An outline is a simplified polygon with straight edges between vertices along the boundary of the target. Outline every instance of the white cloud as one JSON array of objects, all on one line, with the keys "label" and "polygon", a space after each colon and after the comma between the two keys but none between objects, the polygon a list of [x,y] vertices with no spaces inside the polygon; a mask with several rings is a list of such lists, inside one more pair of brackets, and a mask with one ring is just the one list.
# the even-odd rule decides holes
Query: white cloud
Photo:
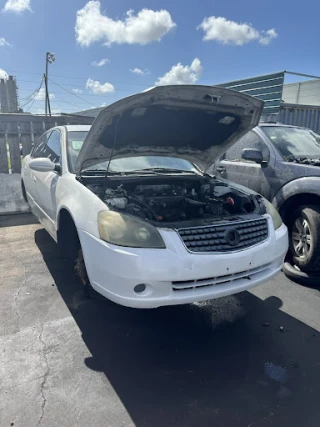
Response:
[{"label": "white cloud", "polygon": [[149,91],[155,88],[155,86],[151,86],[153,87],[150,87],[142,91],[142,93],[148,92]]},{"label": "white cloud", "polygon": [[278,36],[274,28],[266,31],[259,31],[250,24],[231,21],[223,17],[219,17],[211,16],[204,19],[197,29],[202,29],[204,32],[203,40],[207,41],[211,40],[219,42],[223,44],[227,44],[241,46],[252,41],[257,41],[261,44],[266,45],[273,39]]},{"label": "white cloud", "polygon": [[106,58],[104,58],[99,61],[95,61],[91,62],[91,65],[97,67],[101,67],[108,63],[110,63],[110,60]]},{"label": "white cloud", "polygon": [[[34,99],[37,101],[44,101],[45,99],[45,88],[41,88],[37,94]],[[51,99],[55,98],[55,95],[53,93],[49,93],[49,98]]]},{"label": "white cloud", "polygon": [[0,68],[0,79],[8,79],[8,74],[4,71],[6,70],[4,70]]},{"label": "white cloud", "polygon": [[4,37],[0,37],[0,47],[9,46],[10,46],[10,44]]},{"label": "white cloud", "polygon": [[124,20],[115,20],[105,15],[101,14],[100,6],[100,1],[94,0],[90,0],[82,9],[78,10],[75,29],[76,39],[81,46],[88,46],[96,42],[101,42],[108,46],[114,43],[122,44],[127,43],[144,45],[154,41],[160,41],[164,35],[165,35],[176,26],[167,10],[154,11],[149,9],[143,9],[135,15],[133,10],[128,10]]},{"label": "white cloud", "polygon": [[134,69],[129,69],[130,72],[141,76],[145,75],[149,75],[150,73],[151,72],[147,69],[142,70],[138,68],[132,68]]},{"label": "white cloud", "polygon": [[87,80],[86,87],[87,89],[91,90],[92,93],[97,94],[102,94],[114,92],[115,90],[114,86],[110,83],[107,82],[103,84],[98,81],[94,81],[94,80],[90,78]]},{"label": "white cloud", "polygon": [[200,77],[202,73],[203,68],[199,59],[195,58],[192,62],[190,66],[184,66],[180,63],[173,66],[170,71],[169,71],[161,77],[155,82],[155,85],[160,86],[166,85],[183,84],[194,84]]},{"label": "white cloud", "polygon": [[30,0],[7,0],[7,1],[4,7],[4,11],[10,11],[20,13],[26,10],[27,10],[31,11],[30,2]]},{"label": "white cloud", "polygon": [[83,90],[79,89],[72,89],[72,91],[76,94],[82,94],[83,92]]},{"label": "white cloud", "polygon": [[267,45],[269,44],[271,40],[278,37],[278,35],[275,30],[276,29],[271,29],[264,32],[262,33],[260,38],[259,41],[260,44]]}]

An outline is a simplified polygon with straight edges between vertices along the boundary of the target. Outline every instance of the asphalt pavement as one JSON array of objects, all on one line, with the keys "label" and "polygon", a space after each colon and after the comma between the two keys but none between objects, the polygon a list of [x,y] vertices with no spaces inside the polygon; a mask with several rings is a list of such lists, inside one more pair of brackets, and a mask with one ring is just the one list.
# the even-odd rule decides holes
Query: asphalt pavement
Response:
[{"label": "asphalt pavement", "polygon": [[291,282],[281,273],[273,280],[251,291],[205,303],[149,310],[134,310],[115,305],[97,294],[87,299],[81,286],[74,277],[72,266],[58,259],[55,244],[43,228],[28,215],[17,215],[10,217],[0,217],[0,426],[89,427],[171,427],[264,427],[268,426],[315,427],[320,425],[319,381],[320,375],[320,292]]}]

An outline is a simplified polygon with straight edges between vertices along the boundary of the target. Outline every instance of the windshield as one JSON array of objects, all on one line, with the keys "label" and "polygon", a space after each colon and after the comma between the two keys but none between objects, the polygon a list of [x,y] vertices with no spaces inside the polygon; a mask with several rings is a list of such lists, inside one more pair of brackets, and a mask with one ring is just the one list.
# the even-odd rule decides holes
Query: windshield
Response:
[{"label": "windshield", "polygon": [[306,129],[295,128],[276,126],[266,126],[262,128],[264,132],[279,150],[286,160],[298,158],[320,158],[320,135],[310,130]]},{"label": "windshield", "polygon": [[79,153],[85,139],[88,133],[88,131],[68,131],[67,136],[67,151],[68,159],[69,171],[73,173],[74,173],[74,167]]},{"label": "windshield", "polygon": [[110,172],[126,173],[143,171],[148,170],[170,170],[186,172],[198,172],[198,168],[197,170],[196,167],[186,160],[178,158],[157,156],[141,156],[137,157],[131,157],[112,160],[108,169],[109,161],[103,162],[95,165],[84,170],[90,171],[95,170],[108,170]]},{"label": "windshield", "polygon": [[[86,169],[87,171],[100,170],[108,170],[110,172],[122,172],[126,173],[140,171],[148,169],[163,169],[191,172],[199,172],[197,168],[188,161],[183,159],[170,157],[156,156],[140,156],[138,157],[131,157],[112,160],[109,167],[109,161],[99,163]],[[81,148],[88,132],[80,131],[82,132],[70,131],[68,134],[68,142],[67,146],[68,154],[69,168],[70,172],[74,172],[74,166]]]}]

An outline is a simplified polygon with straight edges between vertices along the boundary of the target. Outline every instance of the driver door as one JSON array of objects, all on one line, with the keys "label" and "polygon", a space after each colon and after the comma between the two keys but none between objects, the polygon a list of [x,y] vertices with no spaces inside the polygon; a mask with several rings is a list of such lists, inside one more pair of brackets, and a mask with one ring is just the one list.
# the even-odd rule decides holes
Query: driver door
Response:
[{"label": "driver door", "polygon": [[[250,132],[244,136],[229,149],[215,165],[215,174],[220,177],[242,185],[251,189],[262,195],[268,199],[271,197],[271,190],[274,179],[274,171],[275,157],[272,147],[270,147],[253,131]],[[242,158],[242,150],[246,148],[252,148],[259,149],[263,155],[264,164],[263,166],[252,161],[249,161]]]},{"label": "driver door", "polygon": [[[29,168],[29,162],[24,162],[24,182],[28,198],[28,202],[33,213],[40,219],[41,215],[38,203],[37,190],[37,183],[38,173]],[[37,158],[43,157],[46,144],[49,137],[52,131],[48,131],[41,136],[35,144],[30,154],[30,160]]]},{"label": "driver door", "polygon": [[[36,191],[37,203],[40,209],[41,215],[41,221],[50,234],[56,239],[56,226],[55,228],[57,202],[56,201],[56,189],[58,182],[61,177],[61,172],[57,171],[51,171],[47,172],[33,172],[36,176]],[[61,141],[62,135],[59,130],[53,130],[48,139],[41,157],[49,158],[54,164],[60,165],[61,157]]]}]

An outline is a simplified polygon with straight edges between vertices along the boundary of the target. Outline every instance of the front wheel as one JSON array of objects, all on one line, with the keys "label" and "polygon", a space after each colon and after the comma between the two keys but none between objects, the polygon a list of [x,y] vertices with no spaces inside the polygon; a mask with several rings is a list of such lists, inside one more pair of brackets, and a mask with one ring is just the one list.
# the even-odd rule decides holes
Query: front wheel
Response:
[{"label": "front wheel", "polygon": [[91,297],[92,288],[90,282],[87,272],[84,259],[83,254],[81,247],[80,247],[78,251],[74,269],[76,276],[81,282],[83,286],[84,284],[84,292],[86,297],[89,298]]},{"label": "front wheel", "polygon": [[305,271],[314,271],[312,272],[320,271],[320,208],[317,206],[300,206],[293,214],[289,225],[290,251],[293,262],[300,270]]},{"label": "front wheel", "polygon": [[21,189],[23,197],[26,203],[28,204],[27,194],[26,191],[25,186],[23,181],[21,179]]},{"label": "front wheel", "polygon": [[82,249],[80,248],[78,251],[76,260],[74,270],[76,274],[79,278],[84,286],[89,284],[89,280],[84,260]]},{"label": "front wheel", "polygon": [[296,265],[292,265],[291,263],[287,262],[285,262],[283,266],[283,271],[286,276],[291,280],[299,284],[311,287],[319,287],[320,285],[320,275],[314,275],[300,270]]}]

